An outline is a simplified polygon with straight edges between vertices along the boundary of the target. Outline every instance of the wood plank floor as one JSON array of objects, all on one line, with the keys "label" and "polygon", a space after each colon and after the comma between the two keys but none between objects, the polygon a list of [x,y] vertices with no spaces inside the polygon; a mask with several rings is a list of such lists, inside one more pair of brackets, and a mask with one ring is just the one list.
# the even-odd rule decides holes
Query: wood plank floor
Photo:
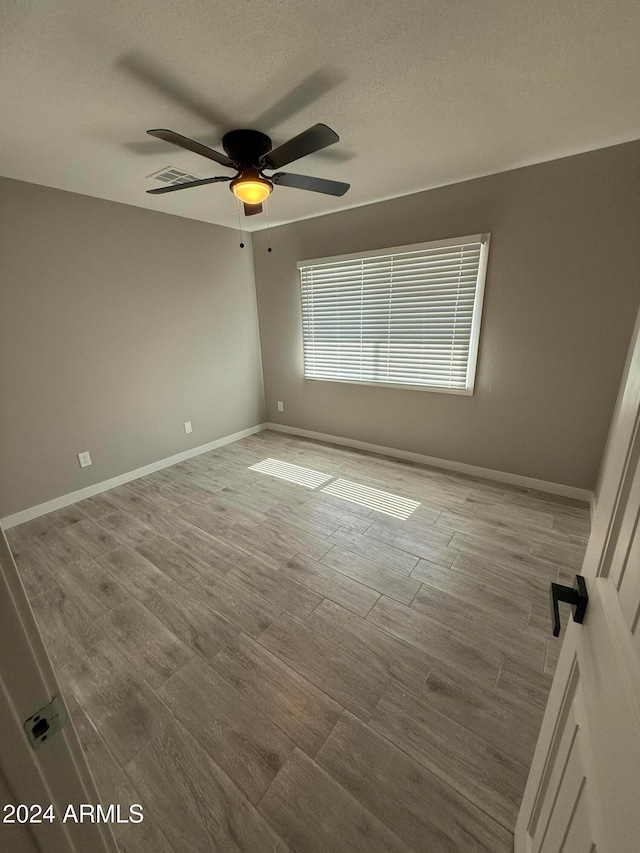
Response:
[{"label": "wood plank floor", "polygon": [[113,827],[122,853],[239,851],[309,853],[412,851],[419,853],[501,853],[512,850],[512,833],[560,645],[550,635],[547,600],[550,581],[569,576],[580,566],[589,531],[589,509],[578,502],[266,431],[11,529],[7,536],[104,803],[144,804],[144,824]]}]

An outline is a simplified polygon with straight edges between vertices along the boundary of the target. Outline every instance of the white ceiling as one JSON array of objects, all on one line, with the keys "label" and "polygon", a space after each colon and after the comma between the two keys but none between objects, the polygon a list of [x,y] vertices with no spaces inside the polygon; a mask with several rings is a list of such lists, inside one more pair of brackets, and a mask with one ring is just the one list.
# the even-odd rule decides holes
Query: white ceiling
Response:
[{"label": "white ceiling", "polygon": [[[217,147],[225,130],[250,126],[270,134],[275,146],[319,121],[328,124],[342,137],[338,145],[292,164],[289,170],[352,183],[351,191],[339,199],[277,186],[270,200],[270,224],[279,224],[629,140],[640,138],[640,3],[636,0],[280,0],[237,0],[223,4],[209,0],[3,0],[0,16],[0,175],[237,228],[237,202],[224,183],[158,196],[147,195],[148,175],[170,164],[204,177],[230,173],[219,165],[146,136],[147,128],[166,127]],[[242,220],[248,231],[266,227],[265,214]]]}]

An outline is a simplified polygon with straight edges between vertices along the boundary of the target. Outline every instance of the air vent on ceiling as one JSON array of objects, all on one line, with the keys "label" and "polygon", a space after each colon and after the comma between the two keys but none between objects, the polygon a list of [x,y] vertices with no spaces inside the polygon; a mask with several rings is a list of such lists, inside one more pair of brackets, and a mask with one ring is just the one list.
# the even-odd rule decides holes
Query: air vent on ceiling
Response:
[{"label": "air vent on ceiling", "polygon": [[174,167],[169,166],[147,176],[148,179],[156,180],[162,183],[172,185],[191,182],[192,181],[201,180],[203,176],[199,176]]}]

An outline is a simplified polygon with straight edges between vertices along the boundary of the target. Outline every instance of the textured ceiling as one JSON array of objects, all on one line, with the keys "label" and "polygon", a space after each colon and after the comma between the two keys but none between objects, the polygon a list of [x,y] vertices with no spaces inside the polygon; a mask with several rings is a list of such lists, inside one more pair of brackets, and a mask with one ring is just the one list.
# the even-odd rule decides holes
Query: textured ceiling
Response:
[{"label": "textured ceiling", "polygon": [[[248,126],[270,133],[275,146],[318,121],[330,125],[342,138],[336,146],[292,164],[289,170],[352,183],[350,193],[339,199],[277,186],[270,200],[270,224],[287,222],[629,140],[640,137],[640,4],[635,0],[449,0],[240,0],[225,4],[201,0],[2,0],[0,7],[0,175],[236,228],[238,206],[226,185],[213,185],[161,196],[147,196],[148,176],[169,164],[204,177],[229,173],[215,163],[147,137],[146,128],[167,127],[216,147],[225,130]],[[247,230],[267,227],[265,214],[242,221]]]}]

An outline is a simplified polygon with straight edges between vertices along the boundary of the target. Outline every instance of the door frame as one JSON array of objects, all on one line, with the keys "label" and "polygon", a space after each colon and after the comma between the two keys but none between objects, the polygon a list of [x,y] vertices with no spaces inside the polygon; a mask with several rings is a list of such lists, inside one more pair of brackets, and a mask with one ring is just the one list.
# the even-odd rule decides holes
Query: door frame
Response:
[{"label": "door frame", "polygon": [[636,467],[640,458],[640,311],[637,317],[604,451],[594,497],[594,508],[591,531],[584,559],[585,570],[593,577],[608,577],[618,540],[623,513],[616,511],[625,503],[629,496]]},{"label": "door frame", "polygon": [[[55,823],[26,824],[38,849],[46,853],[117,853],[118,849],[110,827],[106,824],[61,822],[67,804],[100,803],[99,795],[73,724],[69,718],[63,729],[36,750],[32,748],[23,726],[24,721],[50,702],[54,696],[62,697],[61,690],[3,530],[0,524],[0,771],[13,795],[15,803],[53,805],[56,818]],[[12,825],[0,823],[0,837],[11,843]]]}]

